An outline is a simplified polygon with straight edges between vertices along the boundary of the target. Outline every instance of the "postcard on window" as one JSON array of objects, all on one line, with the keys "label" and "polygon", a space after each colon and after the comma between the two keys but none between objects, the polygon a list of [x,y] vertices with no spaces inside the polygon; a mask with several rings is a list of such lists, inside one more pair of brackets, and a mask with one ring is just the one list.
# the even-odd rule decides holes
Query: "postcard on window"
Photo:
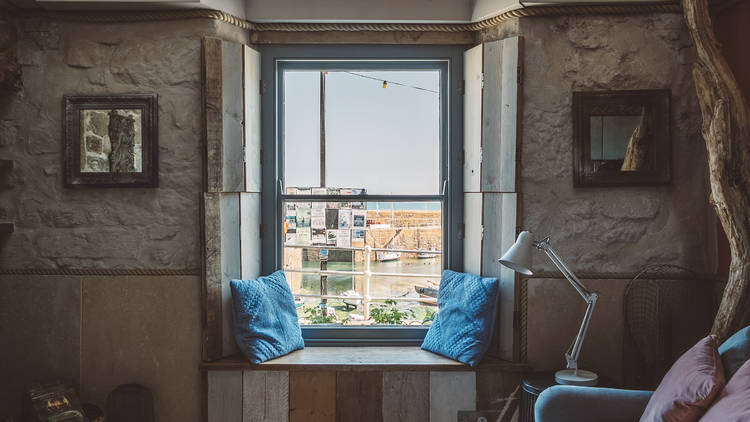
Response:
[{"label": "postcard on window", "polygon": [[326,210],[322,208],[311,208],[311,227],[314,229],[318,228],[319,229],[326,229]]},{"label": "postcard on window", "polygon": [[352,211],[353,219],[353,227],[358,228],[362,228],[366,227],[366,211],[362,210],[354,210]]},{"label": "postcard on window", "polygon": [[338,229],[338,215],[339,209],[326,209],[325,214],[325,229]]},{"label": "postcard on window", "polygon": [[296,220],[297,228],[305,228],[305,227],[309,228],[310,226],[311,212],[311,208],[307,207],[298,207],[296,211]]},{"label": "postcard on window", "polygon": [[352,210],[346,209],[341,209],[338,216],[339,222],[339,228],[344,229],[348,229],[352,227]]},{"label": "postcard on window", "polygon": [[300,228],[299,226],[296,230],[297,237],[296,238],[296,244],[301,245],[307,245],[311,244],[311,231],[310,227],[306,227]]},{"label": "postcard on window", "polygon": [[352,230],[346,229],[339,229],[338,232],[336,244],[337,247],[346,248],[351,247],[351,236],[350,231]]},{"label": "postcard on window", "polygon": [[362,229],[356,228],[352,230],[351,237],[351,246],[354,247],[364,247],[365,245],[365,229]]},{"label": "postcard on window", "polygon": [[332,246],[336,246],[337,244],[338,229],[335,229],[331,230],[326,230],[327,244],[327,245]]},{"label": "postcard on window", "polygon": [[315,245],[326,245],[327,243],[326,232],[325,228],[314,228],[313,226],[312,231],[312,244]]}]

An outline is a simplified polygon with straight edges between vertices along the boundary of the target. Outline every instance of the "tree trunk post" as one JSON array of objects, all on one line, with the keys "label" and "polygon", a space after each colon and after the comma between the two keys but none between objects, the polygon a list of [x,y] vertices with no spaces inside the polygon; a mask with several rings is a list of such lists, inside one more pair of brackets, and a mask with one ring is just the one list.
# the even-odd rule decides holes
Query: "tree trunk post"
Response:
[{"label": "tree trunk post", "polygon": [[696,47],[698,59],[694,66],[693,73],[703,121],[701,129],[707,148],[712,199],[716,212],[730,243],[731,257],[730,271],[722,300],[711,331],[722,340],[739,328],[750,300],[750,113],[748,105],[730,68],[721,51],[713,30],[709,12],[708,0],[682,0],[685,20]]}]

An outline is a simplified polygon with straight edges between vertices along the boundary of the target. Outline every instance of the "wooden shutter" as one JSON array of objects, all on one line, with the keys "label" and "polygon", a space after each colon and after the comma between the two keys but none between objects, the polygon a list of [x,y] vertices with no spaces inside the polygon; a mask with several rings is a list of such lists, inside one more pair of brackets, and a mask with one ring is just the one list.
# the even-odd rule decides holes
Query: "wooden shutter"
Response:
[{"label": "wooden shutter", "polygon": [[205,38],[203,44],[203,78],[205,166],[205,189],[202,206],[204,279],[204,340],[203,359],[213,360],[239,352],[233,337],[230,280],[258,277],[260,270],[260,114],[260,92],[259,88],[260,54],[246,45],[213,38]]},{"label": "wooden shutter", "polygon": [[497,260],[515,241],[518,202],[516,186],[518,127],[520,95],[520,38],[514,37],[479,45],[466,51],[464,59],[465,96],[464,103],[463,187],[464,197],[464,271],[498,278],[500,282],[500,302],[490,355],[508,360],[514,360],[518,357],[516,305],[516,276],[511,270],[501,267]]}]

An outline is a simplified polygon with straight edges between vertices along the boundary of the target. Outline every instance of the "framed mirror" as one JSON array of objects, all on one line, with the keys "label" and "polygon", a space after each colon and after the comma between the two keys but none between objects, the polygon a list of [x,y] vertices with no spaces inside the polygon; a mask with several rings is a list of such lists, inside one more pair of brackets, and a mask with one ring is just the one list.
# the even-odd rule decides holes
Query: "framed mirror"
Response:
[{"label": "framed mirror", "polygon": [[635,91],[573,92],[574,158],[574,186],[626,185],[652,185],[665,184],[671,182],[670,90],[639,90]]}]

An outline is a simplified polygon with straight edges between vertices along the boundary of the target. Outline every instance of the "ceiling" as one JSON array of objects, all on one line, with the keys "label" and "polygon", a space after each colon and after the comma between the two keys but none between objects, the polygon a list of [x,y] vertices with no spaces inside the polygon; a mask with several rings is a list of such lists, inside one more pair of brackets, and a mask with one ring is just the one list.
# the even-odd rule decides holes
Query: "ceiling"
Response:
[{"label": "ceiling", "polygon": [[533,5],[597,3],[602,4],[645,2],[653,0],[532,0],[528,1],[514,0],[317,0],[58,0],[0,0],[0,5],[4,3],[23,8],[90,10],[137,10],[203,8],[215,9],[256,22],[416,22],[439,23],[461,23],[474,22],[489,18],[510,10]]}]

